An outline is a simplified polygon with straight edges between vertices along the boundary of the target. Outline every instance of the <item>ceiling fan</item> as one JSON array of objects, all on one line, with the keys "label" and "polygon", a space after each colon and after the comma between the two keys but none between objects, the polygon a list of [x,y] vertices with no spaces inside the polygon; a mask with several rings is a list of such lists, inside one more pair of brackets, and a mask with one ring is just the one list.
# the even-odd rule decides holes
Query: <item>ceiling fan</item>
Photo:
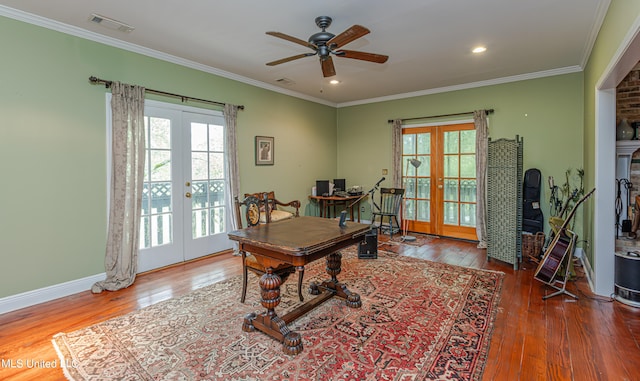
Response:
[{"label": "ceiling fan", "polygon": [[322,70],[324,77],[330,77],[336,75],[335,69],[332,58],[332,54],[339,57],[355,59],[377,63],[384,63],[388,60],[388,56],[378,54],[349,50],[340,49],[341,47],[369,33],[371,30],[359,25],[354,25],[337,36],[325,30],[331,25],[332,18],[327,16],[320,16],[315,19],[316,25],[323,30],[314,34],[306,41],[288,35],[280,32],[266,32],[266,34],[286,40],[312,49],[313,52],[300,54],[267,63],[268,66],[273,66],[306,57],[318,55],[320,60]]}]

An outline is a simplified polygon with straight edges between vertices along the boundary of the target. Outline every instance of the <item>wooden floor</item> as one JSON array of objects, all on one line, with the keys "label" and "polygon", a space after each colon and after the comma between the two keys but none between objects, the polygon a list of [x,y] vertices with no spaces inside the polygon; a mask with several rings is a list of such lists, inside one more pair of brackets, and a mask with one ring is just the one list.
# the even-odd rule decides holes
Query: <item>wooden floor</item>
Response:
[{"label": "wooden floor", "polygon": [[[566,296],[559,296],[543,301],[542,296],[553,291],[533,278],[534,265],[525,262],[520,270],[514,271],[512,266],[495,260],[487,262],[484,250],[477,249],[474,243],[438,238],[421,247],[388,243],[381,235],[380,249],[393,248],[403,254],[456,265],[502,271],[505,275],[499,310],[495,324],[483,380],[574,380],[578,381],[601,380],[640,380],[640,310],[608,299],[592,295],[581,268],[577,267],[577,280],[568,284],[568,290],[580,296],[578,301]],[[88,291],[32,307],[0,315],[0,380],[64,380],[60,367],[50,369],[44,368],[58,359],[51,343],[52,336],[59,332],[68,332],[133,311],[169,298],[180,296],[193,290],[240,274],[240,258],[227,253],[138,276],[135,284],[125,290],[94,295]]]}]

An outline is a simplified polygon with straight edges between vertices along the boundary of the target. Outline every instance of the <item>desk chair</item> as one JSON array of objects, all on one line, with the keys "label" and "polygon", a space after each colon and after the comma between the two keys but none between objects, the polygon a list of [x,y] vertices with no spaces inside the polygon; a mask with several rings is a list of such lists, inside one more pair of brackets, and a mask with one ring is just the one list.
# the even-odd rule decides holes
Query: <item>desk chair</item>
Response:
[{"label": "desk chair", "polygon": [[[274,197],[269,198],[270,193],[272,196],[274,192],[250,194],[241,202],[235,197],[236,211],[236,215],[240,230],[242,227],[242,215],[241,208],[245,207],[245,219],[248,227],[252,227],[262,223],[272,223],[271,216],[277,205],[293,205],[296,209],[295,215],[291,213],[291,217],[299,217],[299,201],[293,201],[289,203],[280,203]],[[260,277],[265,274],[266,270],[251,253],[240,250],[242,258],[243,272],[243,285],[241,297],[241,303],[245,302],[248,280],[248,270]],[[283,264],[273,269],[273,273],[278,275],[281,279],[283,283],[292,273],[296,272],[296,267],[288,264]],[[302,292],[302,282],[304,273],[304,269],[299,270],[298,285],[298,294],[301,302],[304,300]],[[261,200],[255,195],[262,195]]]},{"label": "desk chair", "polygon": [[[400,227],[397,215],[398,216],[404,192],[404,189],[400,188],[380,188],[380,205],[379,210],[371,212],[373,216],[372,223],[375,223],[378,216],[380,217],[379,231],[382,233],[382,229],[384,225],[384,218],[388,217],[388,226],[390,238],[392,238],[394,230],[400,231]],[[393,222],[393,221],[395,221],[395,228]]]}]

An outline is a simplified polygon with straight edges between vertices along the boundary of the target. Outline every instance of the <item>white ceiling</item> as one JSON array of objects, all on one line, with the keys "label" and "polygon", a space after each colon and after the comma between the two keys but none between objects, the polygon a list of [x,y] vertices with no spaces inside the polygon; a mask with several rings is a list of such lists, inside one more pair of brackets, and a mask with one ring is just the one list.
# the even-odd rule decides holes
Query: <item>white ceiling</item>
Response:
[{"label": "white ceiling", "polygon": [[[583,69],[610,0],[371,0],[326,0],[322,1],[276,0],[213,1],[209,0],[0,0],[0,14],[177,62],[235,79],[303,98],[339,106],[488,84],[579,71]],[[265,31],[278,31],[304,40],[320,30],[315,24],[315,17],[324,15],[332,17],[334,22],[327,30],[337,35],[355,23],[367,27],[371,33],[344,46],[348,49],[388,55],[389,59],[384,65],[334,56],[338,85],[330,85],[322,75],[317,55],[270,67],[264,63],[312,50],[299,45],[267,35]],[[129,24],[136,29],[130,33],[114,31],[89,21],[92,12]],[[470,50],[477,45],[485,45],[488,51],[481,55],[473,55]],[[293,83],[286,85],[279,84],[283,77]]]}]

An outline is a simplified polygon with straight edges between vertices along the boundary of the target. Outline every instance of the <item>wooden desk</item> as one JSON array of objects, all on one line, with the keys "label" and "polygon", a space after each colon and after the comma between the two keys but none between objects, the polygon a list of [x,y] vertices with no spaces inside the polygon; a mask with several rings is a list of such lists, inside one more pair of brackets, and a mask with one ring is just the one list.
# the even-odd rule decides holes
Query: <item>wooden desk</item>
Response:
[{"label": "wooden desk", "polygon": [[[362,198],[362,195],[344,197],[332,196],[314,196],[310,195],[309,199],[318,203],[320,210],[320,217],[324,217],[331,218],[330,207],[343,203],[345,204],[345,208],[349,209],[350,213],[350,217],[351,221],[355,221],[354,218],[354,208],[356,208],[358,216],[357,222],[360,222],[360,207],[359,207],[361,200],[360,200],[354,205],[350,208],[347,207],[357,199]],[[334,211],[334,217],[337,217],[336,213]]]},{"label": "wooden desk", "polygon": [[[268,271],[260,278],[261,304],[267,311],[261,314],[250,313],[245,316],[242,329],[246,332],[261,331],[283,343],[283,350],[286,354],[293,355],[300,353],[303,349],[301,337],[298,333],[290,331],[287,324],[308,312],[333,296],[344,298],[348,307],[357,308],[361,306],[360,296],[349,291],[346,286],[338,281],[336,277],[341,271],[341,256],[339,250],[362,241],[366,232],[370,231],[370,226],[349,221],[344,228],[339,227],[337,221],[316,217],[306,216],[260,225],[231,232],[227,236],[239,243],[239,249],[251,253]],[[310,293],[317,296],[281,317],[276,314],[275,309],[280,302],[280,287],[282,282],[279,276],[273,273],[272,269],[284,264],[292,264],[303,273],[305,264],[327,256],[327,272],[332,278],[319,284],[312,281],[309,288]]]}]

